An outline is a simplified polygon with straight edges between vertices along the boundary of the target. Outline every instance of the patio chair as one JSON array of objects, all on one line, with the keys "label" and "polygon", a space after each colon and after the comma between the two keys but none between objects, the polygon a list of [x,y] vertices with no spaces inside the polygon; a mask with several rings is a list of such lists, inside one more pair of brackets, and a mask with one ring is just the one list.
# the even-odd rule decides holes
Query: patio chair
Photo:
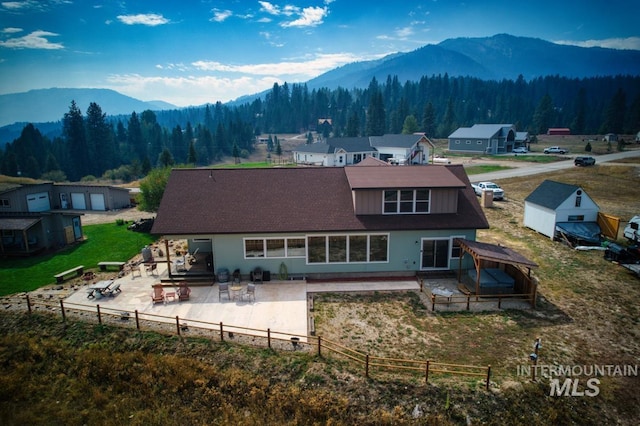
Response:
[{"label": "patio chair", "polygon": [[153,275],[157,274],[157,263],[152,263],[148,264],[145,264],[145,270],[147,277],[149,274]]},{"label": "patio chair", "polygon": [[189,300],[191,290],[187,285],[186,283],[181,283],[177,292],[178,294],[178,301]]},{"label": "patio chair", "polygon": [[255,284],[251,283],[250,282],[247,286],[247,287],[242,296],[243,301],[244,300],[253,300],[255,303]]},{"label": "patio chair", "polygon": [[228,300],[230,300],[229,285],[228,283],[219,283],[219,297],[221,301],[222,299],[222,295],[225,294],[226,294]]},{"label": "patio chair", "polygon": [[162,286],[160,285],[154,285],[153,288],[152,300],[153,304],[158,303],[164,303],[165,299],[164,298],[164,290]]},{"label": "patio chair", "polygon": [[261,268],[260,267],[256,267],[252,272],[252,280],[254,283],[258,283],[258,282],[262,283],[263,279],[263,272]]}]

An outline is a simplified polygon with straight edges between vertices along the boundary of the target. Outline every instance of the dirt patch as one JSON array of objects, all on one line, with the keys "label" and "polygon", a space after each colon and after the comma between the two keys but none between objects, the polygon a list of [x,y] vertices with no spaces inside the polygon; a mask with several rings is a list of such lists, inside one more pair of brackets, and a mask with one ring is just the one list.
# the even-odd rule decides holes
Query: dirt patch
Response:
[{"label": "dirt patch", "polygon": [[140,211],[135,207],[131,208],[101,212],[96,212],[84,213],[81,218],[82,224],[87,225],[107,223],[112,223],[121,220],[132,222],[141,219],[155,218],[156,214],[154,213]]}]

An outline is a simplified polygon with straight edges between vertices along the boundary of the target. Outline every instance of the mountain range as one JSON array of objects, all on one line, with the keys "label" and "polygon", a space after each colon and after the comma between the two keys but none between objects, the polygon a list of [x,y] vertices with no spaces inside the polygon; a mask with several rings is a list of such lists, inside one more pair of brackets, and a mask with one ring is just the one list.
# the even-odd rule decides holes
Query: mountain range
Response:
[{"label": "mountain range", "polygon": [[[374,76],[380,82],[384,82],[388,76],[397,76],[400,82],[418,81],[424,76],[429,77],[434,75],[469,76],[484,80],[516,80],[521,76],[526,80],[552,75],[576,78],[622,75],[640,75],[640,51],[599,48],[587,48],[557,44],[535,38],[520,37],[504,34],[499,34],[491,37],[448,39],[438,44],[426,45],[408,53],[396,53],[377,60],[348,64],[325,73],[307,82],[308,89],[343,87],[347,89],[367,87]],[[60,121],[69,108],[72,99],[84,113],[91,102],[96,102],[107,115],[130,114],[134,111],[176,109],[177,107],[162,101],[144,102],[107,89],[56,89],[34,90],[23,93],[0,95],[0,127],[0,143],[14,140],[26,122],[39,123]],[[265,94],[246,95],[228,104],[235,105],[250,101]]]}]

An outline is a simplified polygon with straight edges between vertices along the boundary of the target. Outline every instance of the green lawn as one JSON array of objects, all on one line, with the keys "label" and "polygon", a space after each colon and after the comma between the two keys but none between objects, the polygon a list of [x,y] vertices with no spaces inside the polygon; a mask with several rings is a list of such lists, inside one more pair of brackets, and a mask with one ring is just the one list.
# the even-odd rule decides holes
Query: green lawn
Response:
[{"label": "green lawn", "polygon": [[86,270],[94,270],[98,268],[97,263],[101,261],[127,261],[140,252],[144,246],[153,242],[156,239],[148,234],[129,231],[125,225],[118,225],[114,223],[84,226],[83,230],[86,237],[85,241],[63,250],[55,253],[24,258],[10,258],[0,259],[0,296],[33,290],[56,282],[53,275],[83,264]]}]

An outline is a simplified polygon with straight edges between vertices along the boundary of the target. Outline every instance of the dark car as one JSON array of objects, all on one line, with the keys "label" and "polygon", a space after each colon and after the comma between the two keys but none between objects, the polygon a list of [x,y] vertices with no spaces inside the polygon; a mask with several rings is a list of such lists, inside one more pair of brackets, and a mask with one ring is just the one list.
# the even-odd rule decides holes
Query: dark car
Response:
[{"label": "dark car", "polygon": [[576,157],[573,163],[577,166],[588,166],[593,165],[597,162],[596,161],[593,157],[586,156],[582,156],[580,157]]}]

